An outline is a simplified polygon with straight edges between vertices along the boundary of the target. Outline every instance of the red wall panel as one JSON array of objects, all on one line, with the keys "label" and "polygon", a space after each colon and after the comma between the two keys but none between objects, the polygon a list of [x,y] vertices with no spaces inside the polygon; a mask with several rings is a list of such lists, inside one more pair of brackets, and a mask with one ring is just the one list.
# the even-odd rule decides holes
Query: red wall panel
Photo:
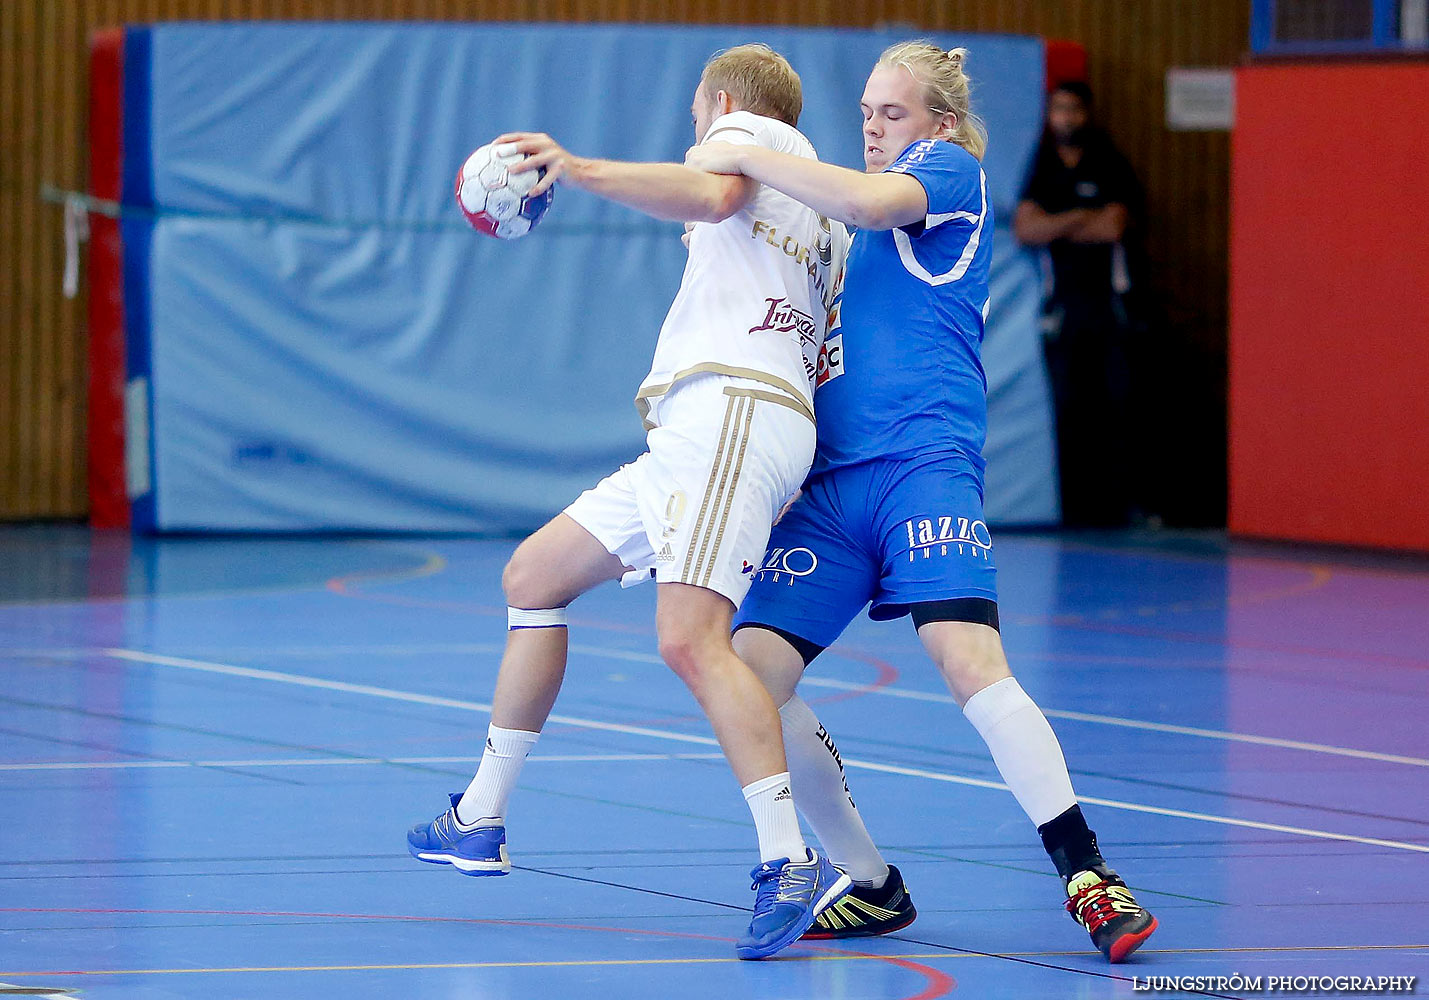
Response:
[{"label": "red wall panel", "polygon": [[1237,72],[1237,118],[1232,142],[1231,311],[1229,353],[1230,529],[1242,535],[1429,551],[1429,114],[1429,62],[1259,65]]},{"label": "red wall panel", "polygon": [[[125,349],[123,321],[122,247],[117,219],[92,213],[88,260],[89,275],[88,461],[89,502],[93,526],[101,528],[128,527],[129,520],[124,463],[124,409]],[[90,191],[95,197],[117,202],[122,200],[123,56],[123,30],[115,27],[96,32],[91,40],[89,144],[90,152]]]}]

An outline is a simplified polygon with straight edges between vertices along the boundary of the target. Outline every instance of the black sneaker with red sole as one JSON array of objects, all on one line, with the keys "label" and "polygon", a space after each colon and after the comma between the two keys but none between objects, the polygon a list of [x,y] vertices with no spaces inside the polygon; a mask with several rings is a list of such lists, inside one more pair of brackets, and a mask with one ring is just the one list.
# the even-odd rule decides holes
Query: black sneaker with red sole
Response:
[{"label": "black sneaker with red sole", "polygon": [[843,898],[821,912],[803,938],[818,940],[873,936],[887,934],[909,926],[916,918],[917,914],[897,866],[890,865],[888,878],[883,886],[876,889],[855,885]]},{"label": "black sneaker with red sole", "polygon": [[1122,962],[1144,943],[1157,928],[1158,921],[1136,901],[1124,882],[1115,872],[1105,865],[1097,865],[1076,873],[1067,882],[1068,897],[1065,907],[1074,920],[1087,930],[1094,944],[1111,963]]}]

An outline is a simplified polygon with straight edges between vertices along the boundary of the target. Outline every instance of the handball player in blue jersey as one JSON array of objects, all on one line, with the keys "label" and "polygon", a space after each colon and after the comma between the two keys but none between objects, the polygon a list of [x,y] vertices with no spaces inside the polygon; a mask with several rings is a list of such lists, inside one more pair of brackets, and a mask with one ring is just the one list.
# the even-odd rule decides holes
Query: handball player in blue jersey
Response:
[{"label": "handball player in blue jersey", "polygon": [[909,617],[965,715],[984,739],[1004,780],[1038,831],[1067,891],[1066,907],[1110,961],[1121,961],[1150,936],[1157,924],[1104,861],[1075,797],[1060,745],[1047,720],[1010,672],[1000,637],[992,540],[983,517],[987,387],[979,352],[989,305],[988,280],[993,223],[981,161],[986,135],[970,108],[963,49],[948,51],[922,41],[897,44],[882,53],[862,97],[865,173],[756,148],[712,143],[692,148],[686,163],[709,172],[744,174],[858,230],[849,253],[840,303],[831,312],[816,396],[817,456],[802,494],[774,530],[766,558],[735,621],[735,649],[765,682],[780,709],[795,800],[832,860],[854,878],[855,890],[821,916],[808,936],[839,937],[886,933],[909,924],[916,914],[899,873],[884,862],[853,805],[834,743],[794,688],[809,662],[834,641],[866,604],[875,621]]}]

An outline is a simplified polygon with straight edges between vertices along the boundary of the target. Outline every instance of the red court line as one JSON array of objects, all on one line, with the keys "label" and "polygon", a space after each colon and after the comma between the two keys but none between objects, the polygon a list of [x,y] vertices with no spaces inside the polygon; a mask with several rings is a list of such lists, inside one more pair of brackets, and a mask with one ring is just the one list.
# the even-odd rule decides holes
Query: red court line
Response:
[{"label": "red court line", "polygon": [[862,696],[888,686],[899,680],[901,676],[900,671],[887,661],[859,649],[841,644],[836,644],[828,648],[828,652],[846,659],[862,662],[875,668],[877,675],[874,681],[858,688],[839,693],[807,699],[809,704],[825,704]]},{"label": "red court line", "polygon": [[[286,917],[388,921],[451,923],[602,932],[730,943],[734,938],[681,932],[593,925],[498,919],[385,914],[189,909],[0,907],[0,913],[60,913],[110,915],[176,915]],[[922,991],[896,1000],[937,1000],[957,987],[956,979],[944,972],[914,961],[858,951],[851,951],[823,945],[801,944],[797,948],[876,960],[917,973],[925,979],[926,985]],[[23,972],[9,971],[5,974],[13,976],[98,976],[121,973],[126,970],[42,970]]]}]

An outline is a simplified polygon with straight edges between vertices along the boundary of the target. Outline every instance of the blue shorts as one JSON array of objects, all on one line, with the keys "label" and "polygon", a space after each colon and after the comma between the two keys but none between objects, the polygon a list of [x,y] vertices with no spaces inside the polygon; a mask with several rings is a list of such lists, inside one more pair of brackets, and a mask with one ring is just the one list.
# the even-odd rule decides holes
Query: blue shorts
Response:
[{"label": "blue shorts", "polygon": [[762,567],[751,568],[755,580],[735,619],[735,625],[766,625],[821,647],[830,646],[867,603],[873,620],[890,620],[910,613],[911,605],[970,598],[996,603],[996,587],[991,535],[983,518],[982,476],[964,456],[952,453],[906,459],[877,460],[835,469],[810,478],[799,499],[774,528]]}]

